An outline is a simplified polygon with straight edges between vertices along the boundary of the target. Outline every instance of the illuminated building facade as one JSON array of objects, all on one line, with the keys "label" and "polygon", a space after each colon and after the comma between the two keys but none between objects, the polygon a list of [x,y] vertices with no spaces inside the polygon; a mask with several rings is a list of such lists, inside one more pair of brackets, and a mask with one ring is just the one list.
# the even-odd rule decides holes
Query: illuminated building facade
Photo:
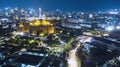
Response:
[{"label": "illuminated building facade", "polygon": [[45,20],[35,20],[27,23],[25,23],[21,22],[18,26],[17,32],[22,32],[36,35],[45,34],[53,34],[54,32],[54,26],[51,24],[49,24],[51,23]]},{"label": "illuminated building facade", "polygon": [[42,13],[41,15],[42,10],[43,9],[39,8],[39,18],[41,18],[41,17]]}]

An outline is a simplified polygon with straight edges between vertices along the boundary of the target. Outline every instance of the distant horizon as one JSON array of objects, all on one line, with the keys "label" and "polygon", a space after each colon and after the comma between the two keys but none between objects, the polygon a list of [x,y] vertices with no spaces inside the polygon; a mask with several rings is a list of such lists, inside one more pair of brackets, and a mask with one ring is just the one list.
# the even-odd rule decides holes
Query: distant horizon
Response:
[{"label": "distant horizon", "polygon": [[120,0],[0,0],[1,1],[0,3],[0,7],[1,9],[7,7],[17,7],[15,6],[26,9],[29,8],[31,8],[38,9],[39,7],[43,9],[44,10],[55,11],[57,9],[64,11],[104,11],[114,9],[119,9],[120,7]]},{"label": "distant horizon", "polygon": [[[114,9],[120,10],[120,8],[107,9],[103,10],[73,10],[69,11],[71,10],[66,10],[56,9],[50,10],[52,9],[47,9],[43,8],[39,7],[39,8],[33,8],[31,9],[38,10],[40,8],[43,10],[44,11],[56,11],[57,10],[64,11],[77,12],[89,12],[93,11],[94,12],[105,11],[116,10]],[[10,7],[11,8],[13,9],[17,7],[18,8],[27,10],[28,9],[32,7],[25,8],[19,7],[18,6],[12,7],[9,6],[9,7],[5,7],[0,8],[0,10],[4,10],[5,8],[9,8]]]}]

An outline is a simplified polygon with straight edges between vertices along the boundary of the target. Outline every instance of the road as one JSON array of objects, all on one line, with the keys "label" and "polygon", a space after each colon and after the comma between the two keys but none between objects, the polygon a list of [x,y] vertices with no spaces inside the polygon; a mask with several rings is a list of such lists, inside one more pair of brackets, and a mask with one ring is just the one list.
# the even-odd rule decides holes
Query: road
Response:
[{"label": "road", "polygon": [[77,50],[80,45],[77,46],[77,47],[69,52],[68,67],[81,67],[81,63],[80,60],[76,55]]}]

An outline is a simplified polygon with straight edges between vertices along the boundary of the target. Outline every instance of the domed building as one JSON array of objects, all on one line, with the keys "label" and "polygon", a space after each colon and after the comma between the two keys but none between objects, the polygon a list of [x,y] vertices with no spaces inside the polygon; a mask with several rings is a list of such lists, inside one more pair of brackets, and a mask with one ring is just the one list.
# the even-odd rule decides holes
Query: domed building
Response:
[{"label": "domed building", "polygon": [[17,32],[22,32],[35,35],[38,35],[42,33],[47,34],[53,34],[54,32],[54,28],[53,23],[52,25],[49,21],[43,20],[33,20],[35,21],[31,21],[27,23],[22,23],[24,22],[19,23],[17,30]]}]

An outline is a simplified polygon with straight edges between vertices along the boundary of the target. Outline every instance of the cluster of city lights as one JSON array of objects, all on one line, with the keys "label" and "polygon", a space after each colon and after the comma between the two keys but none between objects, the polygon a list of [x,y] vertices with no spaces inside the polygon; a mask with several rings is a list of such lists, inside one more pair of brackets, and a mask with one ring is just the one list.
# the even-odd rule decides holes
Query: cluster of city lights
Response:
[{"label": "cluster of city lights", "polygon": [[19,35],[23,36],[25,34],[22,32],[16,32],[15,35]]},{"label": "cluster of city lights", "polygon": [[119,30],[120,30],[120,26],[109,26],[107,27],[106,28],[107,31]]}]

